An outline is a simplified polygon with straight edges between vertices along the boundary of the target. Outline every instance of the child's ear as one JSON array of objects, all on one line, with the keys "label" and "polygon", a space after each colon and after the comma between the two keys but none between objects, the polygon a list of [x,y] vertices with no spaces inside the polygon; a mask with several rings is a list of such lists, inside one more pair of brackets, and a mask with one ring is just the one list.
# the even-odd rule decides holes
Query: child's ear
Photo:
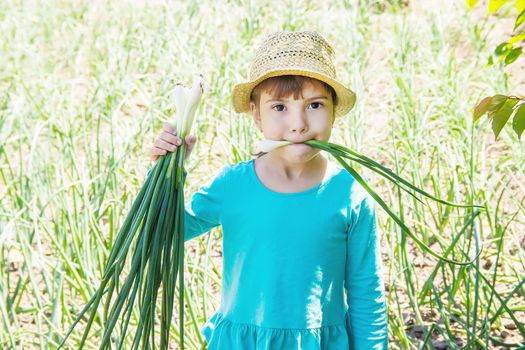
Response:
[{"label": "child's ear", "polygon": [[254,122],[259,130],[262,131],[261,128],[261,122],[259,110],[257,108],[254,102],[250,102],[250,107],[252,115]]}]

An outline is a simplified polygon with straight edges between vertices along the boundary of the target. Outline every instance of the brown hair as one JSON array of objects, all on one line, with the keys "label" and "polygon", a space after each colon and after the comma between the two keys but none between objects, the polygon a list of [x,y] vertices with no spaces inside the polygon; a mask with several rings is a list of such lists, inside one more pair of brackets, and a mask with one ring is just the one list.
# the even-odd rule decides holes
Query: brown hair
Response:
[{"label": "brown hair", "polygon": [[[326,92],[331,96],[333,103],[335,114],[335,107],[338,101],[335,91],[331,86],[324,82],[314,78],[297,75],[283,75],[281,76],[271,77],[264,80],[254,87],[250,95],[250,102],[254,102],[258,110],[260,106],[260,99],[263,91],[266,91],[275,98],[278,99],[289,96],[293,94],[294,99],[298,99],[299,95],[302,97],[302,88],[307,83],[317,82],[322,84]],[[268,152],[259,152],[259,153],[251,155],[259,157],[267,153]],[[333,114],[332,119],[336,118]]]},{"label": "brown hair", "polygon": [[317,79],[309,77],[297,75],[284,75],[280,76],[272,77],[264,80],[255,87],[253,89],[250,95],[250,102],[254,102],[258,110],[259,109],[260,99],[263,91],[268,91],[274,98],[278,99],[289,96],[293,94],[294,99],[297,99],[301,95],[302,96],[302,89],[305,83],[317,82],[322,84],[326,92],[329,93],[332,98],[334,108],[337,104],[338,100],[334,89],[326,83]]}]

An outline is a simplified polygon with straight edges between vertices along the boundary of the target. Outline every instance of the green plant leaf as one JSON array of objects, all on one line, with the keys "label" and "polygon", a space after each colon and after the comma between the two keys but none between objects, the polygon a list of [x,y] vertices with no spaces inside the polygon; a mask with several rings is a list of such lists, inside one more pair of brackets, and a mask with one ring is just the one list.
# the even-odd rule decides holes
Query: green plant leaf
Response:
[{"label": "green plant leaf", "polygon": [[512,63],[518,59],[522,52],[522,47],[517,47],[519,48],[513,48],[506,56],[504,61],[505,65],[508,65]]},{"label": "green plant leaf", "polygon": [[525,10],[525,0],[516,0],[516,7],[518,11],[519,12]]},{"label": "green plant leaf", "polygon": [[495,48],[494,53],[496,56],[500,56],[506,52],[510,47],[509,43],[507,42],[502,42]]},{"label": "green plant leaf", "polygon": [[[513,30],[516,30],[525,20],[525,9],[523,9],[518,16],[515,23]],[[523,2],[525,5],[525,0]],[[519,8],[518,11],[520,11]]]},{"label": "green plant leaf", "polygon": [[492,95],[492,99],[488,107],[488,111],[491,112],[495,112],[501,108],[506,101],[508,97],[505,95],[498,94],[493,96]]},{"label": "green plant leaf", "polygon": [[466,0],[466,3],[469,8],[470,9],[474,7],[478,1],[479,0]]},{"label": "green plant leaf", "polygon": [[[498,59],[497,60],[498,62],[502,62],[510,52],[512,45],[508,42],[502,42],[494,49],[493,56]],[[488,63],[491,64],[493,63]]]},{"label": "green plant leaf", "polygon": [[[514,44],[519,42],[525,40],[525,33],[520,33],[515,35],[509,40],[509,44]],[[523,13],[525,14],[525,10]],[[525,20],[525,15],[524,18]]]},{"label": "green plant leaf", "polygon": [[488,5],[488,9],[490,13],[494,13],[495,12],[509,0],[490,0]]},{"label": "green plant leaf", "polygon": [[497,139],[502,129],[509,118],[513,112],[513,108],[519,100],[514,98],[508,98],[504,103],[499,109],[489,113],[489,117],[491,118],[492,122],[492,128],[495,135],[495,139]]},{"label": "green plant leaf", "polygon": [[478,120],[481,116],[487,112],[489,107],[492,100],[492,96],[489,96],[482,99],[475,108],[473,114],[473,116],[474,122]]},{"label": "green plant leaf", "polygon": [[521,139],[522,134],[525,129],[525,103],[521,103],[515,110],[514,116],[513,119],[513,129],[517,134],[519,139]]}]

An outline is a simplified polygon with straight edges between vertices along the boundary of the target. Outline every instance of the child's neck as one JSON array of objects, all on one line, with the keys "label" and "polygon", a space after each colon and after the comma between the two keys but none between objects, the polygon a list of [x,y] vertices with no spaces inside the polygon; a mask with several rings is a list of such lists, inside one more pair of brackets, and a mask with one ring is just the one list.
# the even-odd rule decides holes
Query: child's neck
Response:
[{"label": "child's neck", "polygon": [[273,190],[280,192],[293,192],[302,191],[314,187],[322,182],[327,175],[327,171],[329,163],[327,159],[320,154],[308,162],[295,164],[285,163],[277,157],[272,157],[271,152],[260,157],[255,160],[255,168],[258,177],[265,186]]}]

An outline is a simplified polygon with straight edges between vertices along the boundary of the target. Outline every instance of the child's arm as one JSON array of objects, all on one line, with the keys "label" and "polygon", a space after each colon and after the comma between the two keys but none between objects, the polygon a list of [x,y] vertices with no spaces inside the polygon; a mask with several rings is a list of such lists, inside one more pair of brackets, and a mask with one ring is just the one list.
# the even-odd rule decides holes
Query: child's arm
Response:
[{"label": "child's arm", "polygon": [[388,322],[383,281],[383,276],[380,249],[380,244],[378,236],[375,203],[372,197],[366,194],[364,199],[356,207],[351,210],[351,223],[348,231],[346,273],[345,285],[347,292],[347,301],[348,305],[347,320],[350,331],[350,349],[360,350],[371,349],[388,349],[388,337],[387,326]]},{"label": "child's arm", "polygon": [[192,195],[191,201],[185,203],[184,224],[184,240],[187,241],[209,231],[213,228],[221,224],[223,201],[227,193],[225,188],[226,176],[229,166],[225,166],[219,171],[206,183],[200,186],[198,190]]}]

